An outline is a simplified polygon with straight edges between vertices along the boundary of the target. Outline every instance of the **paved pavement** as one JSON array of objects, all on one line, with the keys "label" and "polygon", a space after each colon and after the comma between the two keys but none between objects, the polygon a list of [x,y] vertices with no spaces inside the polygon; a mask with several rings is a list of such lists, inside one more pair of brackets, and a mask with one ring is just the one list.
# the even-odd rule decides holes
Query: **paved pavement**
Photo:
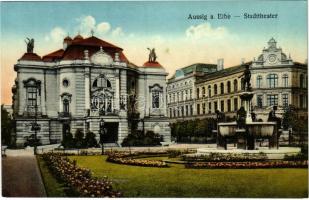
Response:
[{"label": "paved pavement", "polygon": [[35,156],[31,155],[25,155],[21,156],[14,156],[2,157],[2,196],[7,197],[46,197],[46,194],[44,186]]}]

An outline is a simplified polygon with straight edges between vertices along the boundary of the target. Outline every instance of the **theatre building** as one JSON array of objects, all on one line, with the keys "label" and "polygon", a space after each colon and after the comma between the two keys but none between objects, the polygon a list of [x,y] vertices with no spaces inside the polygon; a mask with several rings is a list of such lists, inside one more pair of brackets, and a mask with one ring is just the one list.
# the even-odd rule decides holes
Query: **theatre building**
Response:
[{"label": "theatre building", "polygon": [[74,134],[77,129],[81,129],[85,134],[88,130],[94,132],[99,140],[100,124],[103,119],[107,135],[104,142],[119,145],[130,132],[130,125],[127,118],[132,112],[139,122],[139,129],[146,131],[153,131],[160,134],[166,142],[170,142],[170,130],[166,110],[166,70],[157,62],[147,62],[142,66],[135,65],[128,60],[123,52],[123,49],[93,36],[86,38],[79,35],[73,38],[66,37],[63,42],[63,48],[41,57],[29,50],[20,58],[13,68],[18,74],[12,89],[13,93],[13,100],[14,118],[16,122],[16,145],[23,146],[26,138],[34,133],[32,125],[35,120],[40,127],[37,136],[42,144],[59,143],[68,131]]}]

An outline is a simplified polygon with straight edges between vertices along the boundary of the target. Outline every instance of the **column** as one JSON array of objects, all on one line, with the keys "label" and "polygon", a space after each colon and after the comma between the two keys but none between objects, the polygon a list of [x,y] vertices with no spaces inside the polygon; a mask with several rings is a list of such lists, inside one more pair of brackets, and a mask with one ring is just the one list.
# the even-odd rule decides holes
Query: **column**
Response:
[{"label": "column", "polygon": [[90,111],[90,76],[89,67],[86,67],[85,70],[85,108],[86,114],[89,109]]},{"label": "column", "polygon": [[119,110],[120,108],[119,103],[120,103],[119,99],[120,101],[120,86],[119,73],[119,69],[116,69],[115,76],[115,95],[114,102],[115,100],[114,104],[115,102],[114,107],[114,109]]}]

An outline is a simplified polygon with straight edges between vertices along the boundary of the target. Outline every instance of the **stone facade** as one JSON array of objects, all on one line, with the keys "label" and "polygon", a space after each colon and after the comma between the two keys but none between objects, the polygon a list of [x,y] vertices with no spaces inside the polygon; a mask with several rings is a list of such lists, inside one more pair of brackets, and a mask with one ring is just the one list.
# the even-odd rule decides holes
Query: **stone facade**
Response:
[{"label": "stone facade", "polygon": [[[122,49],[93,36],[85,39],[78,35],[73,39],[68,37],[64,39],[64,47],[41,58],[34,53],[25,53],[18,61],[14,68],[17,73],[15,84],[12,89],[13,97],[14,118],[16,122],[16,144],[21,146],[25,143],[26,137],[32,135],[31,124],[36,120],[41,127],[37,134],[42,144],[59,143],[67,130],[74,134],[78,128],[84,132],[91,131],[95,133],[99,140],[100,122],[103,119],[111,136],[108,142],[120,145],[129,132],[128,115],[129,110],[139,114],[139,120],[144,122],[145,131],[153,131],[162,135],[165,141],[170,141],[170,130],[166,110],[166,78],[167,74],[164,68],[157,62],[147,62],[140,67],[130,63],[123,53]],[[129,100],[133,96],[135,100],[134,105],[129,104]]]}]

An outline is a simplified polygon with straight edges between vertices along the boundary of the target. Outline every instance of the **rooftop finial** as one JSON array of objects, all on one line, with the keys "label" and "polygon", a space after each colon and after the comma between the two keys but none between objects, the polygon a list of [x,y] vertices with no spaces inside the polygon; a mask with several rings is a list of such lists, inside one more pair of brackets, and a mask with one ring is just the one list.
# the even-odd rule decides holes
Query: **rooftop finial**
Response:
[{"label": "rooftop finial", "polygon": [[95,35],[94,34],[94,30],[92,28],[91,30],[91,36]]}]

